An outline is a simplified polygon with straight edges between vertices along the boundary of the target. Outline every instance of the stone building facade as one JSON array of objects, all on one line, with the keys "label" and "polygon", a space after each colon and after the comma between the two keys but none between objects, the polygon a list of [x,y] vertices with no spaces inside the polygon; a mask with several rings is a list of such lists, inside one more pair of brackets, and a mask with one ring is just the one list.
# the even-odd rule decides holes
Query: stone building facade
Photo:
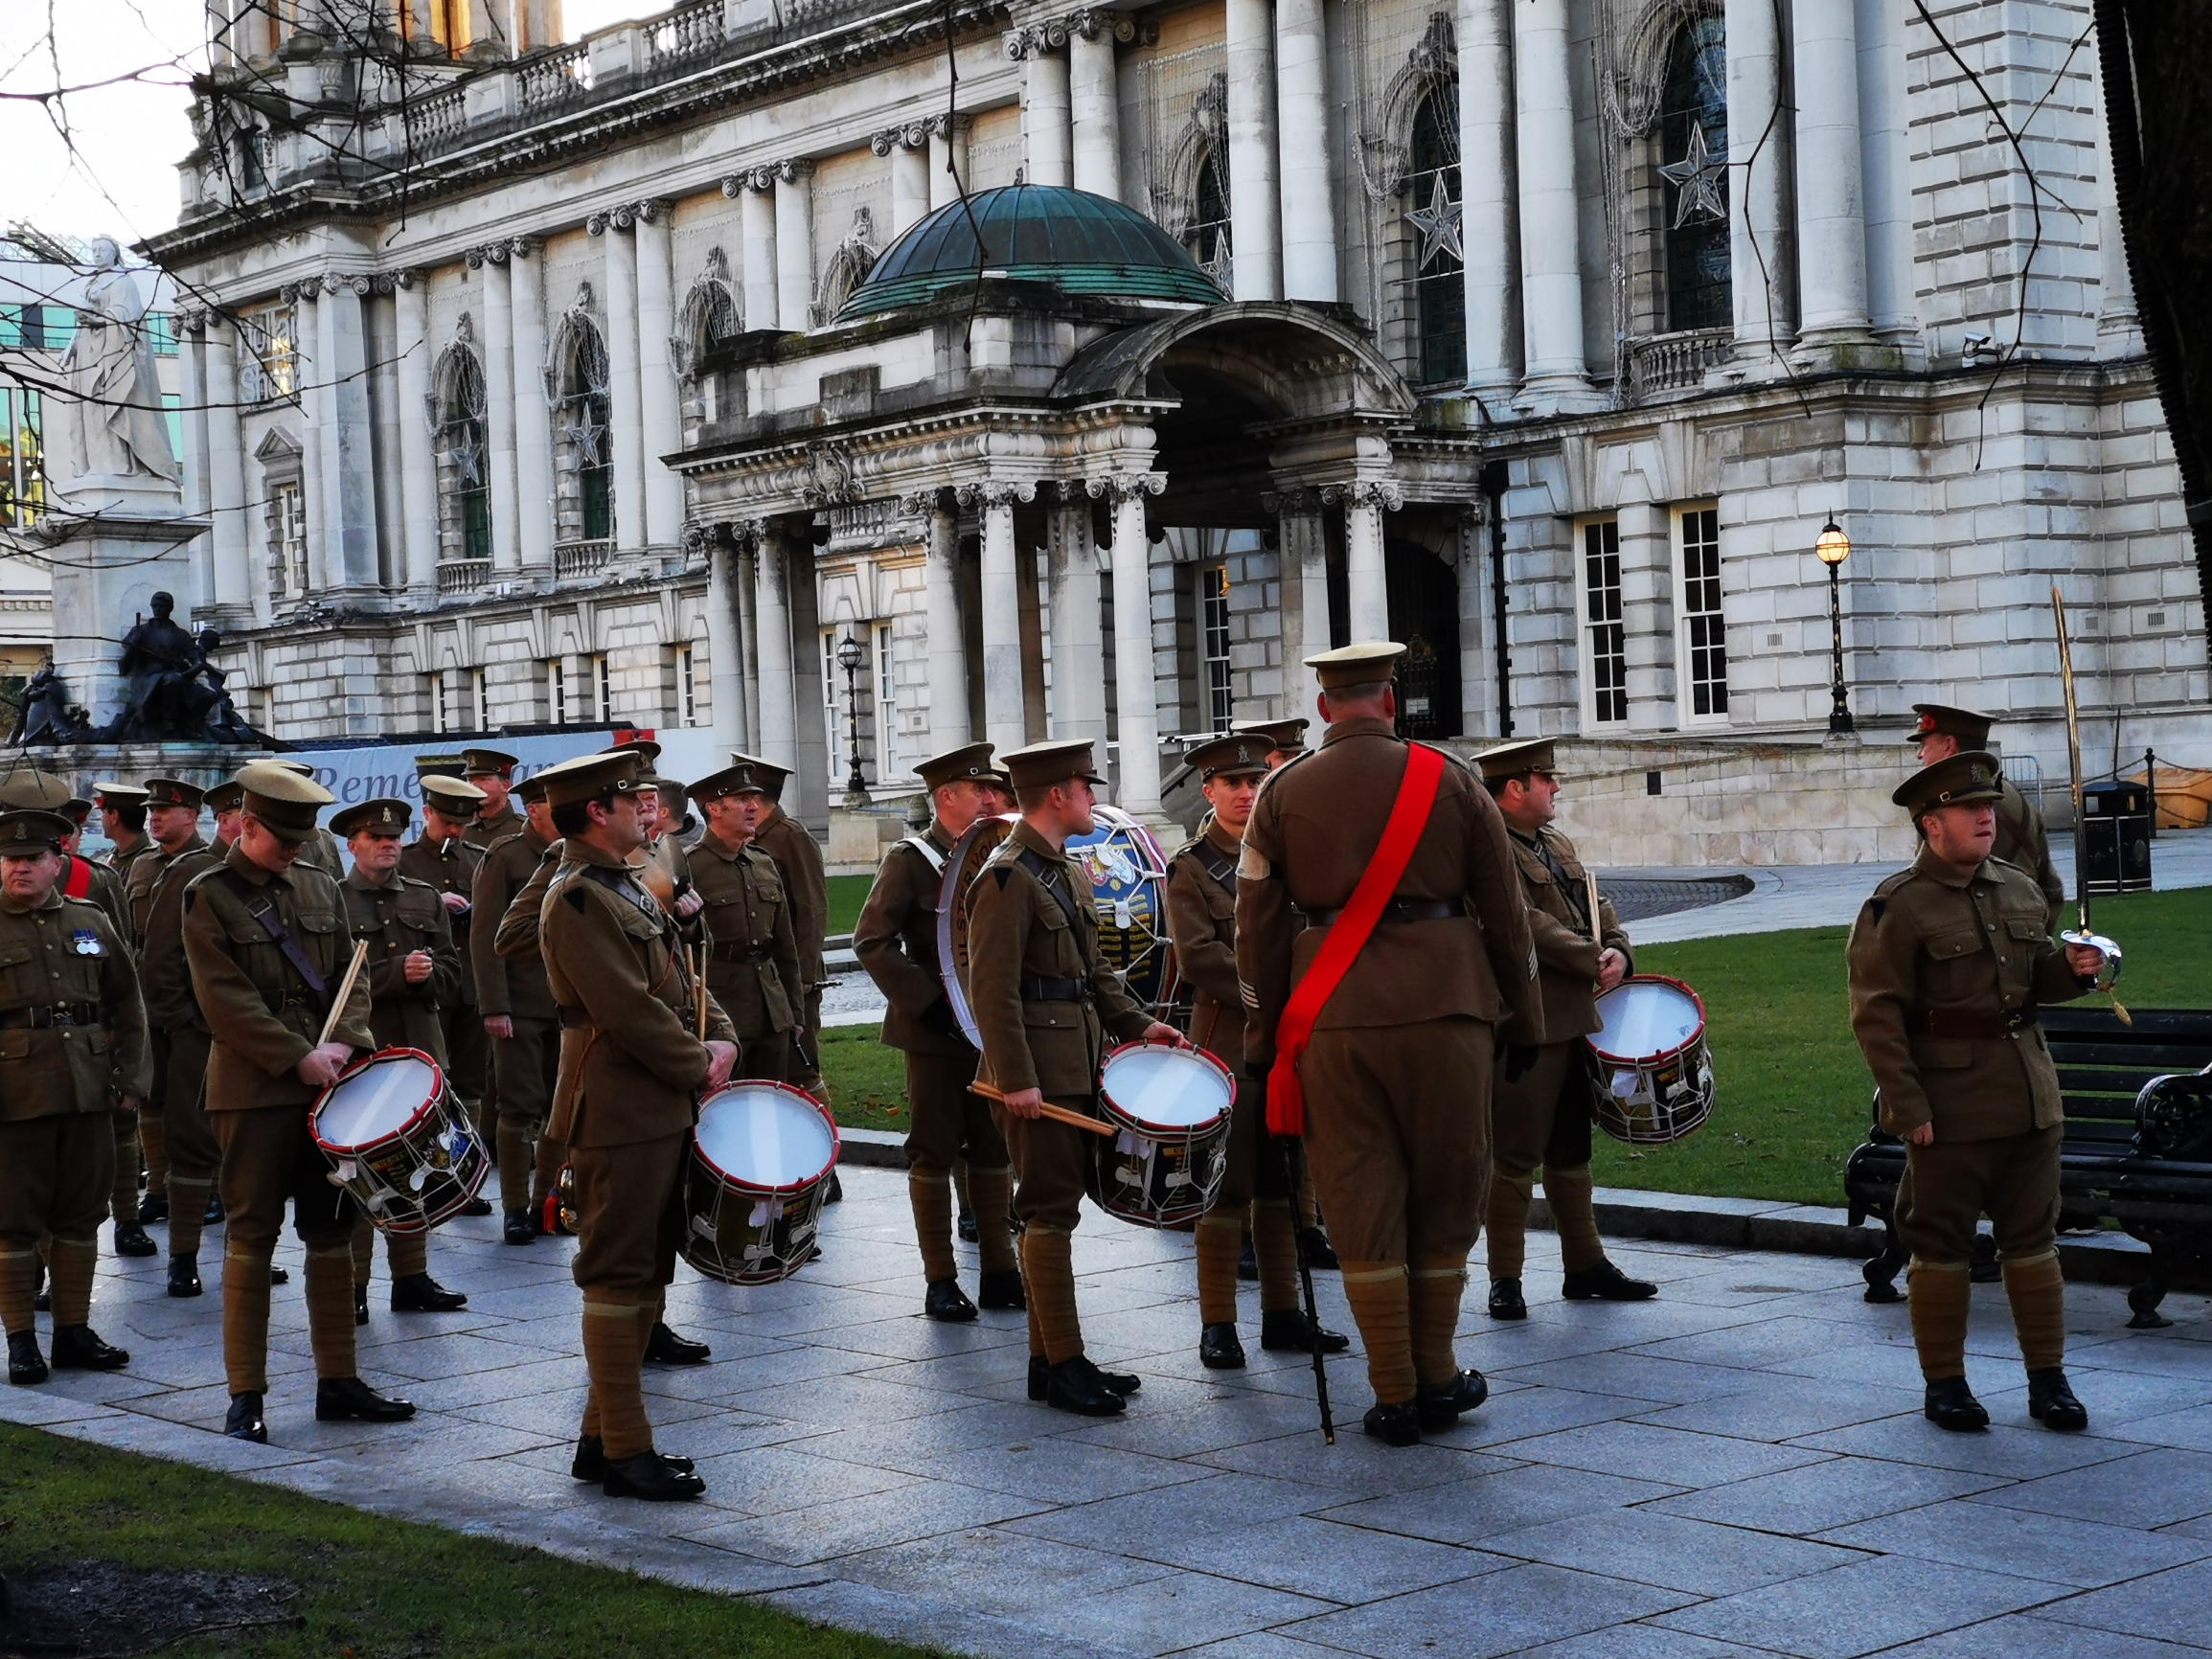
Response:
[{"label": "stone building facade", "polygon": [[[2048,594],[2057,581],[2077,617],[2083,705],[2131,750],[2189,753],[2207,694],[2204,613],[2107,187],[2087,0],[1942,0],[1927,9],[1972,77],[1909,8],[1867,0],[1200,0],[1109,9],[1038,0],[703,0],[562,45],[547,0],[309,0],[293,13],[212,0],[216,64],[183,167],[184,218],[153,249],[193,296],[181,358],[207,603],[225,626],[249,718],[289,740],[595,723],[694,726],[800,764],[803,807],[819,821],[858,759],[879,795],[950,739],[1091,732],[1107,739],[1124,801],[1152,810],[1180,736],[1311,705],[1296,659],[1325,640],[1387,632],[1413,643],[1406,721],[1414,734],[1476,743],[1504,730],[1582,739],[1616,771],[1637,757],[1818,743],[1831,716],[1829,594],[1813,541],[1831,515],[1854,542],[1839,582],[1846,677],[1861,728],[1894,738],[1924,696],[2000,712],[2008,753],[2063,776],[2064,743]],[[931,215],[1017,184],[1118,202],[1164,231],[1220,291],[1206,304],[1040,268],[878,306],[866,299]]]}]

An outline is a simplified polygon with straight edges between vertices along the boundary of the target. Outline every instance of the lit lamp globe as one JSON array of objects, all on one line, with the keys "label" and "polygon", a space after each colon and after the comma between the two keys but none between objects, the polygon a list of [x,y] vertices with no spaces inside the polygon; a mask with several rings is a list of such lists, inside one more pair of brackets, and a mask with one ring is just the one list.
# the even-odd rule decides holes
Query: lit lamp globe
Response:
[{"label": "lit lamp globe", "polygon": [[1849,538],[1831,515],[1816,539],[1815,554],[1821,561],[1832,568],[1838,566],[1850,556],[1851,546]]}]

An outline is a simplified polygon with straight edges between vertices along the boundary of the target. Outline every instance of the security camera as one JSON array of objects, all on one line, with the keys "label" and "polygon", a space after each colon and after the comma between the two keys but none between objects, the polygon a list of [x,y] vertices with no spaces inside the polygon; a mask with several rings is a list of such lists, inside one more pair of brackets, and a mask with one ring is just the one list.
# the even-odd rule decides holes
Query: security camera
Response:
[{"label": "security camera", "polygon": [[1979,366],[1980,354],[1992,345],[1992,337],[1988,334],[1969,331],[1963,335],[1964,349],[1962,356],[1962,367],[1970,370]]}]

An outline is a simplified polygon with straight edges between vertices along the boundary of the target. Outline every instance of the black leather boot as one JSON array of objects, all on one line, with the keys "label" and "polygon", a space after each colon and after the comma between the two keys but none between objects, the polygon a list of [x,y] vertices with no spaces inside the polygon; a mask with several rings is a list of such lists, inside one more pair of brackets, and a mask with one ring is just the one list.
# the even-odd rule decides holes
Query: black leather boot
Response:
[{"label": "black leather boot", "polygon": [[[1051,1367],[1042,1355],[1032,1355],[1029,1361],[1027,1396],[1030,1400],[1042,1402],[1048,1399]],[[1100,1371],[1094,1365],[1091,1369],[1106,1389],[1119,1397],[1141,1391],[1141,1378],[1133,1375]],[[1082,1358],[1081,1363],[1089,1365],[1087,1358]]]},{"label": "black leather boot", "polygon": [[1017,1269],[984,1271],[980,1277],[977,1300],[981,1307],[989,1309],[1024,1310],[1026,1307],[1025,1287]]},{"label": "black leather boot", "polygon": [[[598,1484],[604,1480],[607,1467],[602,1437],[580,1435],[572,1461],[571,1477],[583,1483]],[[695,1469],[694,1461],[690,1458],[655,1453],[664,1465],[680,1474],[692,1474]]]},{"label": "black leather boot", "polygon": [[1421,1441],[1421,1424],[1414,1401],[1393,1404],[1377,1404],[1369,1409],[1363,1419],[1363,1431],[1392,1446],[1410,1446]]},{"label": "black leather boot", "polygon": [[643,1355],[644,1361],[664,1365],[703,1365],[711,1362],[712,1351],[708,1344],[692,1340],[679,1335],[664,1323],[655,1322]]},{"label": "black leather boot", "polygon": [[228,1437],[248,1441],[257,1443],[266,1443],[268,1437],[263,1415],[263,1397],[261,1393],[248,1392],[232,1397],[226,1416],[224,1434]]},{"label": "black leather boot", "polygon": [[1564,1275],[1562,1289],[1562,1298],[1570,1301],[1598,1300],[1616,1302],[1640,1301],[1656,1297],[1658,1288],[1655,1284],[1629,1278],[1608,1261],[1602,1261],[1594,1267]]},{"label": "black leather boot", "polygon": [[972,1322],[977,1316],[977,1307],[965,1293],[956,1279],[946,1279],[928,1283],[925,1292],[924,1314],[931,1320],[947,1323]]},{"label": "black leather boot", "polygon": [[411,1402],[379,1394],[356,1377],[321,1379],[317,1385],[316,1415],[318,1420],[355,1420],[370,1422],[394,1422],[406,1420],[416,1416],[416,1407]]},{"label": "black leather boot", "polygon": [[975,1243],[979,1241],[979,1230],[973,1211],[967,1209],[961,1209],[958,1214],[956,1221],[956,1232],[959,1239],[965,1242]]},{"label": "black leather boot", "polygon": [[2063,1367],[2027,1372],[2030,1417],[2051,1430],[2079,1431],[2087,1427],[2087,1415],[2085,1406],[2072,1392]]},{"label": "black leather boot", "polygon": [[1243,1237],[1238,1264],[1238,1276],[1241,1282],[1257,1283],[1260,1277],[1252,1236],[1247,1232]]},{"label": "black leather boot", "polygon": [[467,1216],[489,1216],[494,1213],[492,1204],[479,1195],[468,1199],[460,1213]]},{"label": "black leather boot", "polygon": [[[366,1326],[369,1322],[368,1294],[368,1285],[357,1284],[354,1287],[354,1314],[356,1327]],[[272,1276],[272,1284],[277,1283]]]},{"label": "black leather boot", "polygon": [[114,1248],[118,1257],[136,1258],[151,1257],[159,1254],[159,1248],[137,1219],[117,1219],[114,1228]]},{"label": "black leather boot", "polygon": [[215,1226],[223,1224],[227,1218],[227,1213],[219,1196],[211,1193],[203,1215],[203,1226]]},{"label": "black leather boot", "polygon": [[1529,1316],[1519,1277],[1493,1280],[1487,1304],[1490,1317],[1498,1320],[1524,1320]]},{"label": "black leather boot", "polygon": [[540,1235],[538,1228],[529,1209],[506,1211],[503,1227],[503,1240],[506,1245],[526,1246],[534,1243]]},{"label": "black leather boot", "polygon": [[42,1261],[36,1264],[34,1285],[34,1307],[36,1312],[51,1312],[51,1284],[46,1266]]},{"label": "black leather boot", "polygon": [[1486,1380],[1477,1370],[1470,1369],[1461,1372],[1450,1386],[1439,1388],[1421,1387],[1417,1391],[1415,1405],[1420,1428],[1426,1432],[1439,1432],[1453,1427],[1462,1414],[1475,1410],[1487,1400],[1490,1392]]},{"label": "black leather boot", "polygon": [[1317,1225],[1301,1229],[1297,1236],[1300,1252],[1305,1265],[1312,1270],[1338,1270],[1340,1265],[1338,1257],[1322,1228]]},{"label": "black leather boot", "polygon": [[11,1385],[24,1386],[45,1383],[50,1375],[50,1370],[39,1350],[35,1330],[26,1330],[11,1334],[8,1339],[9,1356],[9,1379]]},{"label": "black leather boot", "polygon": [[86,1324],[55,1328],[52,1342],[52,1364],[54,1368],[103,1372],[121,1370],[129,1363],[129,1352],[105,1343]]},{"label": "black leather boot", "polygon": [[1264,1312],[1261,1345],[1266,1351],[1312,1353],[1317,1346],[1322,1353],[1341,1352],[1350,1347],[1348,1336],[1322,1329],[1317,1331],[1302,1309],[1290,1308]]},{"label": "black leather boot", "polygon": [[[281,1286],[289,1284],[288,1269],[281,1265],[272,1264],[270,1271],[270,1283],[272,1286]],[[357,1293],[357,1324],[366,1323],[365,1290]]]},{"label": "black leather boot", "polygon": [[167,1294],[172,1298],[192,1298],[203,1295],[204,1287],[197,1268],[195,1257],[171,1255],[169,1261]]},{"label": "black leather boot", "polygon": [[390,1306],[394,1312],[442,1312],[458,1310],[467,1307],[467,1294],[446,1289],[428,1273],[395,1279],[391,1288]]},{"label": "black leather boot", "polygon": [[1080,1356],[1048,1368],[1047,1402],[1052,1408],[1090,1417],[1120,1416],[1126,1409],[1126,1399],[1106,1386],[1105,1375],[1083,1356]]},{"label": "black leather boot", "polygon": [[1205,1325],[1202,1329],[1199,1356],[1203,1367],[1214,1370],[1244,1369],[1247,1360],[1236,1326],[1232,1321]]},{"label": "black leather boot", "polygon": [[827,1192],[824,1201],[825,1205],[842,1202],[844,1197],[840,1179],[834,1168],[830,1172]]},{"label": "black leather boot", "polygon": [[170,1219],[171,1210],[170,1201],[165,1192],[157,1192],[149,1190],[141,1197],[138,1208],[138,1220],[142,1226],[166,1222]]},{"label": "black leather boot", "polygon": [[603,1494],[612,1497],[626,1497],[649,1501],[688,1501],[703,1495],[705,1481],[690,1468],[680,1470],[670,1461],[650,1450],[621,1463],[606,1462],[602,1479]]},{"label": "black leather boot", "polygon": [[1957,1432],[1973,1432],[1986,1429],[1990,1422],[1989,1414],[1973,1395],[1964,1377],[1927,1381],[1925,1392],[1924,1416],[1942,1429]]}]

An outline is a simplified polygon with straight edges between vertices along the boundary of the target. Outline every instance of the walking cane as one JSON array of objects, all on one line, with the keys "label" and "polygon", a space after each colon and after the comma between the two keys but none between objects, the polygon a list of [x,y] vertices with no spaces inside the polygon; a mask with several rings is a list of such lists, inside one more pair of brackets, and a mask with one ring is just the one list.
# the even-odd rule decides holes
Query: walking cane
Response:
[{"label": "walking cane", "polygon": [[[1294,1210],[1293,1232],[1312,1355],[1317,1403],[1326,1444],[1334,1445],[1335,1437],[1324,1360],[1319,1336],[1321,1330],[1311,1270],[1302,1239],[1296,1239]],[[1303,1185],[1303,1158],[1302,1138],[1287,1137],[1290,1185],[1293,1197]]]}]

